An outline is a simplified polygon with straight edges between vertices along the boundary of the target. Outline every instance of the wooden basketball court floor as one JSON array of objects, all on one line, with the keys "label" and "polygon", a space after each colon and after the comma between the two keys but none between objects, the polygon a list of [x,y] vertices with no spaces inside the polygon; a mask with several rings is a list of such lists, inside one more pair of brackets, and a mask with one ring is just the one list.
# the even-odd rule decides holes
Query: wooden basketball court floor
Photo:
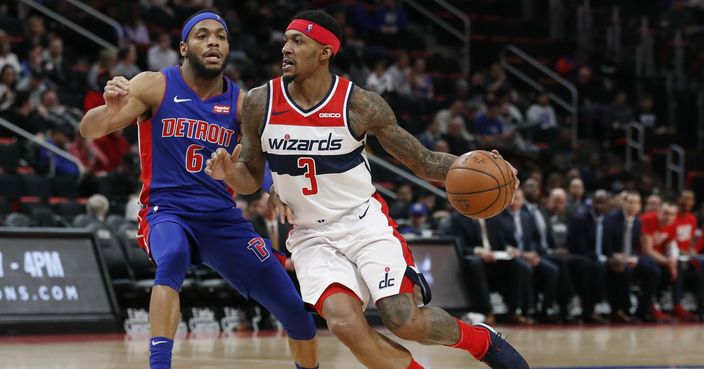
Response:
[{"label": "wooden basketball court floor", "polygon": [[[509,341],[522,351],[533,368],[651,368],[704,369],[704,324],[679,325],[595,327],[570,326],[547,328],[531,328],[497,327],[508,336]],[[0,369],[121,369],[148,368],[148,350],[146,338],[112,334],[108,335],[79,335],[28,337],[0,337]],[[279,369],[294,368],[289,356],[285,335],[275,332],[262,332],[255,334],[250,332],[216,337],[186,337],[178,339],[174,351],[174,369],[245,369]],[[443,347],[427,346],[409,342],[402,342],[427,369],[485,368],[484,364],[474,361],[467,353]],[[320,369],[350,369],[363,368],[346,348],[326,331],[322,330],[320,334]]]}]

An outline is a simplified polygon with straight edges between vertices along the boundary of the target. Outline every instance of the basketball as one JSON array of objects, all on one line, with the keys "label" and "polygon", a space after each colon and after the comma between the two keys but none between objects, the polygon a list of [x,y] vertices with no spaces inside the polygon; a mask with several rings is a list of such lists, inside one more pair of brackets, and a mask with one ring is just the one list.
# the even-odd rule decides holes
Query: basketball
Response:
[{"label": "basketball", "polygon": [[475,150],[458,157],[452,164],[446,177],[446,189],[449,201],[455,209],[464,215],[476,219],[483,219],[492,217],[502,212],[511,201],[514,193],[514,177],[510,164],[494,153],[482,150]]}]

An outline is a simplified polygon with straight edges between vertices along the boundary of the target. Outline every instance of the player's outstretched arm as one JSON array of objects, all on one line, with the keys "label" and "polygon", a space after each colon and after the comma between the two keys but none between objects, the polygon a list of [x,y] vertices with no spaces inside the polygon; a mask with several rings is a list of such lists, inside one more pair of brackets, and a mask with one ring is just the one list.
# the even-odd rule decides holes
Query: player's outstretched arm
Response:
[{"label": "player's outstretched arm", "polygon": [[80,123],[80,132],[83,137],[90,138],[98,138],[125,127],[149,111],[151,106],[159,105],[165,86],[165,78],[158,72],[143,72],[129,80],[121,76],[115,77],[106,84],[104,92],[105,105],[100,106],[90,110],[86,113]]},{"label": "player's outstretched arm", "polygon": [[267,93],[266,86],[260,86],[248,92],[242,104],[241,115],[241,141],[230,155],[222,147],[215,152],[207,162],[205,172],[215,179],[222,180],[236,193],[249,194],[256,192],[262,186],[265,164],[265,157],[261,149],[260,134],[259,134],[264,118]]},{"label": "player's outstretched arm", "polygon": [[359,134],[368,131],[374,133],[384,148],[388,152],[412,170],[418,176],[431,181],[444,181],[450,166],[457,157],[451,154],[431,151],[426,148],[413,136],[397,124],[395,116],[392,110],[383,98],[376,93],[364,90],[355,86],[350,103],[350,118],[355,132]]}]

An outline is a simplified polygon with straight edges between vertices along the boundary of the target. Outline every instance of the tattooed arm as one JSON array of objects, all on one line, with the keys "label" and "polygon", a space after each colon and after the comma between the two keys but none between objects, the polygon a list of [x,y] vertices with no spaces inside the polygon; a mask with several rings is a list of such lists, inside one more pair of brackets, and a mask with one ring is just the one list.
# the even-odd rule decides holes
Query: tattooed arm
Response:
[{"label": "tattooed arm", "polygon": [[260,86],[248,92],[242,103],[240,128],[242,137],[240,142],[230,155],[223,147],[218,149],[207,162],[206,173],[216,179],[225,181],[227,185],[237,193],[248,194],[256,192],[262,185],[265,165],[265,157],[261,147],[259,131],[263,123],[267,94],[267,86]]},{"label": "tattooed arm", "polygon": [[450,166],[457,157],[450,154],[431,151],[427,149],[413,136],[397,124],[394,113],[384,99],[376,93],[364,90],[356,86],[350,101],[350,118],[354,132],[358,134],[368,131],[374,133],[384,148],[388,152],[412,170],[418,176],[430,181],[444,181]]}]

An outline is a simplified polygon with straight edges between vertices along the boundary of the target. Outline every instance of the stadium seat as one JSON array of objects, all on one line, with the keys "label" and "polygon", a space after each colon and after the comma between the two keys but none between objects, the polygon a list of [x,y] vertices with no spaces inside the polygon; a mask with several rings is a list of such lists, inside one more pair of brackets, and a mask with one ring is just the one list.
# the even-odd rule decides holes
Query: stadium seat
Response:
[{"label": "stadium seat", "polygon": [[43,203],[39,197],[35,196],[22,196],[19,200],[19,211],[22,213],[27,215],[31,217],[36,209],[45,208],[49,207],[44,203]]},{"label": "stadium seat", "polygon": [[55,214],[53,212],[51,209],[44,207],[37,207],[32,210],[31,219],[32,217],[32,226],[37,227],[60,227],[66,225],[63,219]]},{"label": "stadium seat", "polygon": [[74,227],[82,228],[87,227],[91,224],[97,222],[97,220],[86,214],[79,214],[74,217],[74,218],[72,223]]},{"label": "stadium seat", "polygon": [[18,200],[22,195],[22,183],[17,175],[13,174],[4,173],[0,173],[0,189],[2,189],[0,196],[2,196],[6,199],[8,203],[12,203]]},{"label": "stadium seat", "polygon": [[51,187],[50,183],[48,179],[35,174],[23,174],[19,176],[23,186],[23,194],[27,196],[34,196],[38,197],[43,201],[47,201],[51,195]]},{"label": "stadium seat", "polygon": [[72,224],[74,218],[78,215],[84,212],[85,207],[81,205],[75,201],[60,197],[61,201],[56,201],[57,198],[51,198],[49,202],[50,206],[54,213],[62,217],[68,224]]},{"label": "stadium seat", "polygon": [[30,223],[30,219],[27,215],[20,213],[10,213],[5,219],[5,224],[9,227],[29,227],[31,222]]},{"label": "stadium seat", "polygon": [[96,236],[102,252],[103,259],[107,268],[110,277],[111,283],[118,298],[118,300],[123,301],[132,297],[135,288],[134,277],[118,239],[112,231],[106,225],[99,222],[93,222],[86,227],[93,232]]},{"label": "stadium seat", "polygon": [[213,270],[206,266],[200,266],[191,270],[195,278],[195,292],[199,301],[208,301],[209,304],[241,305],[245,300],[223,279]]},{"label": "stadium seat", "polygon": [[122,241],[127,260],[134,274],[136,288],[147,291],[150,291],[155,274],[155,267],[149,260],[145,252],[138,245],[136,236],[137,232],[137,225],[132,223],[123,223],[120,227],[117,233],[118,239]]},{"label": "stadium seat", "polygon": [[68,198],[72,199],[78,197],[79,189],[78,181],[76,177],[66,176],[58,176],[50,179],[51,189],[52,196],[57,197],[61,197]]},{"label": "stadium seat", "polygon": [[10,209],[9,204],[4,198],[0,197],[0,216],[3,220],[5,216],[11,212]]},{"label": "stadium seat", "polygon": [[117,232],[120,228],[126,221],[123,216],[115,214],[112,214],[106,217],[105,223],[113,232]]},{"label": "stadium seat", "polygon": [[6,172],[15,172],[20,163],[20,157],[21,157],[19,144],[15,142],[7,143],[0,142],[0,167]]}]

